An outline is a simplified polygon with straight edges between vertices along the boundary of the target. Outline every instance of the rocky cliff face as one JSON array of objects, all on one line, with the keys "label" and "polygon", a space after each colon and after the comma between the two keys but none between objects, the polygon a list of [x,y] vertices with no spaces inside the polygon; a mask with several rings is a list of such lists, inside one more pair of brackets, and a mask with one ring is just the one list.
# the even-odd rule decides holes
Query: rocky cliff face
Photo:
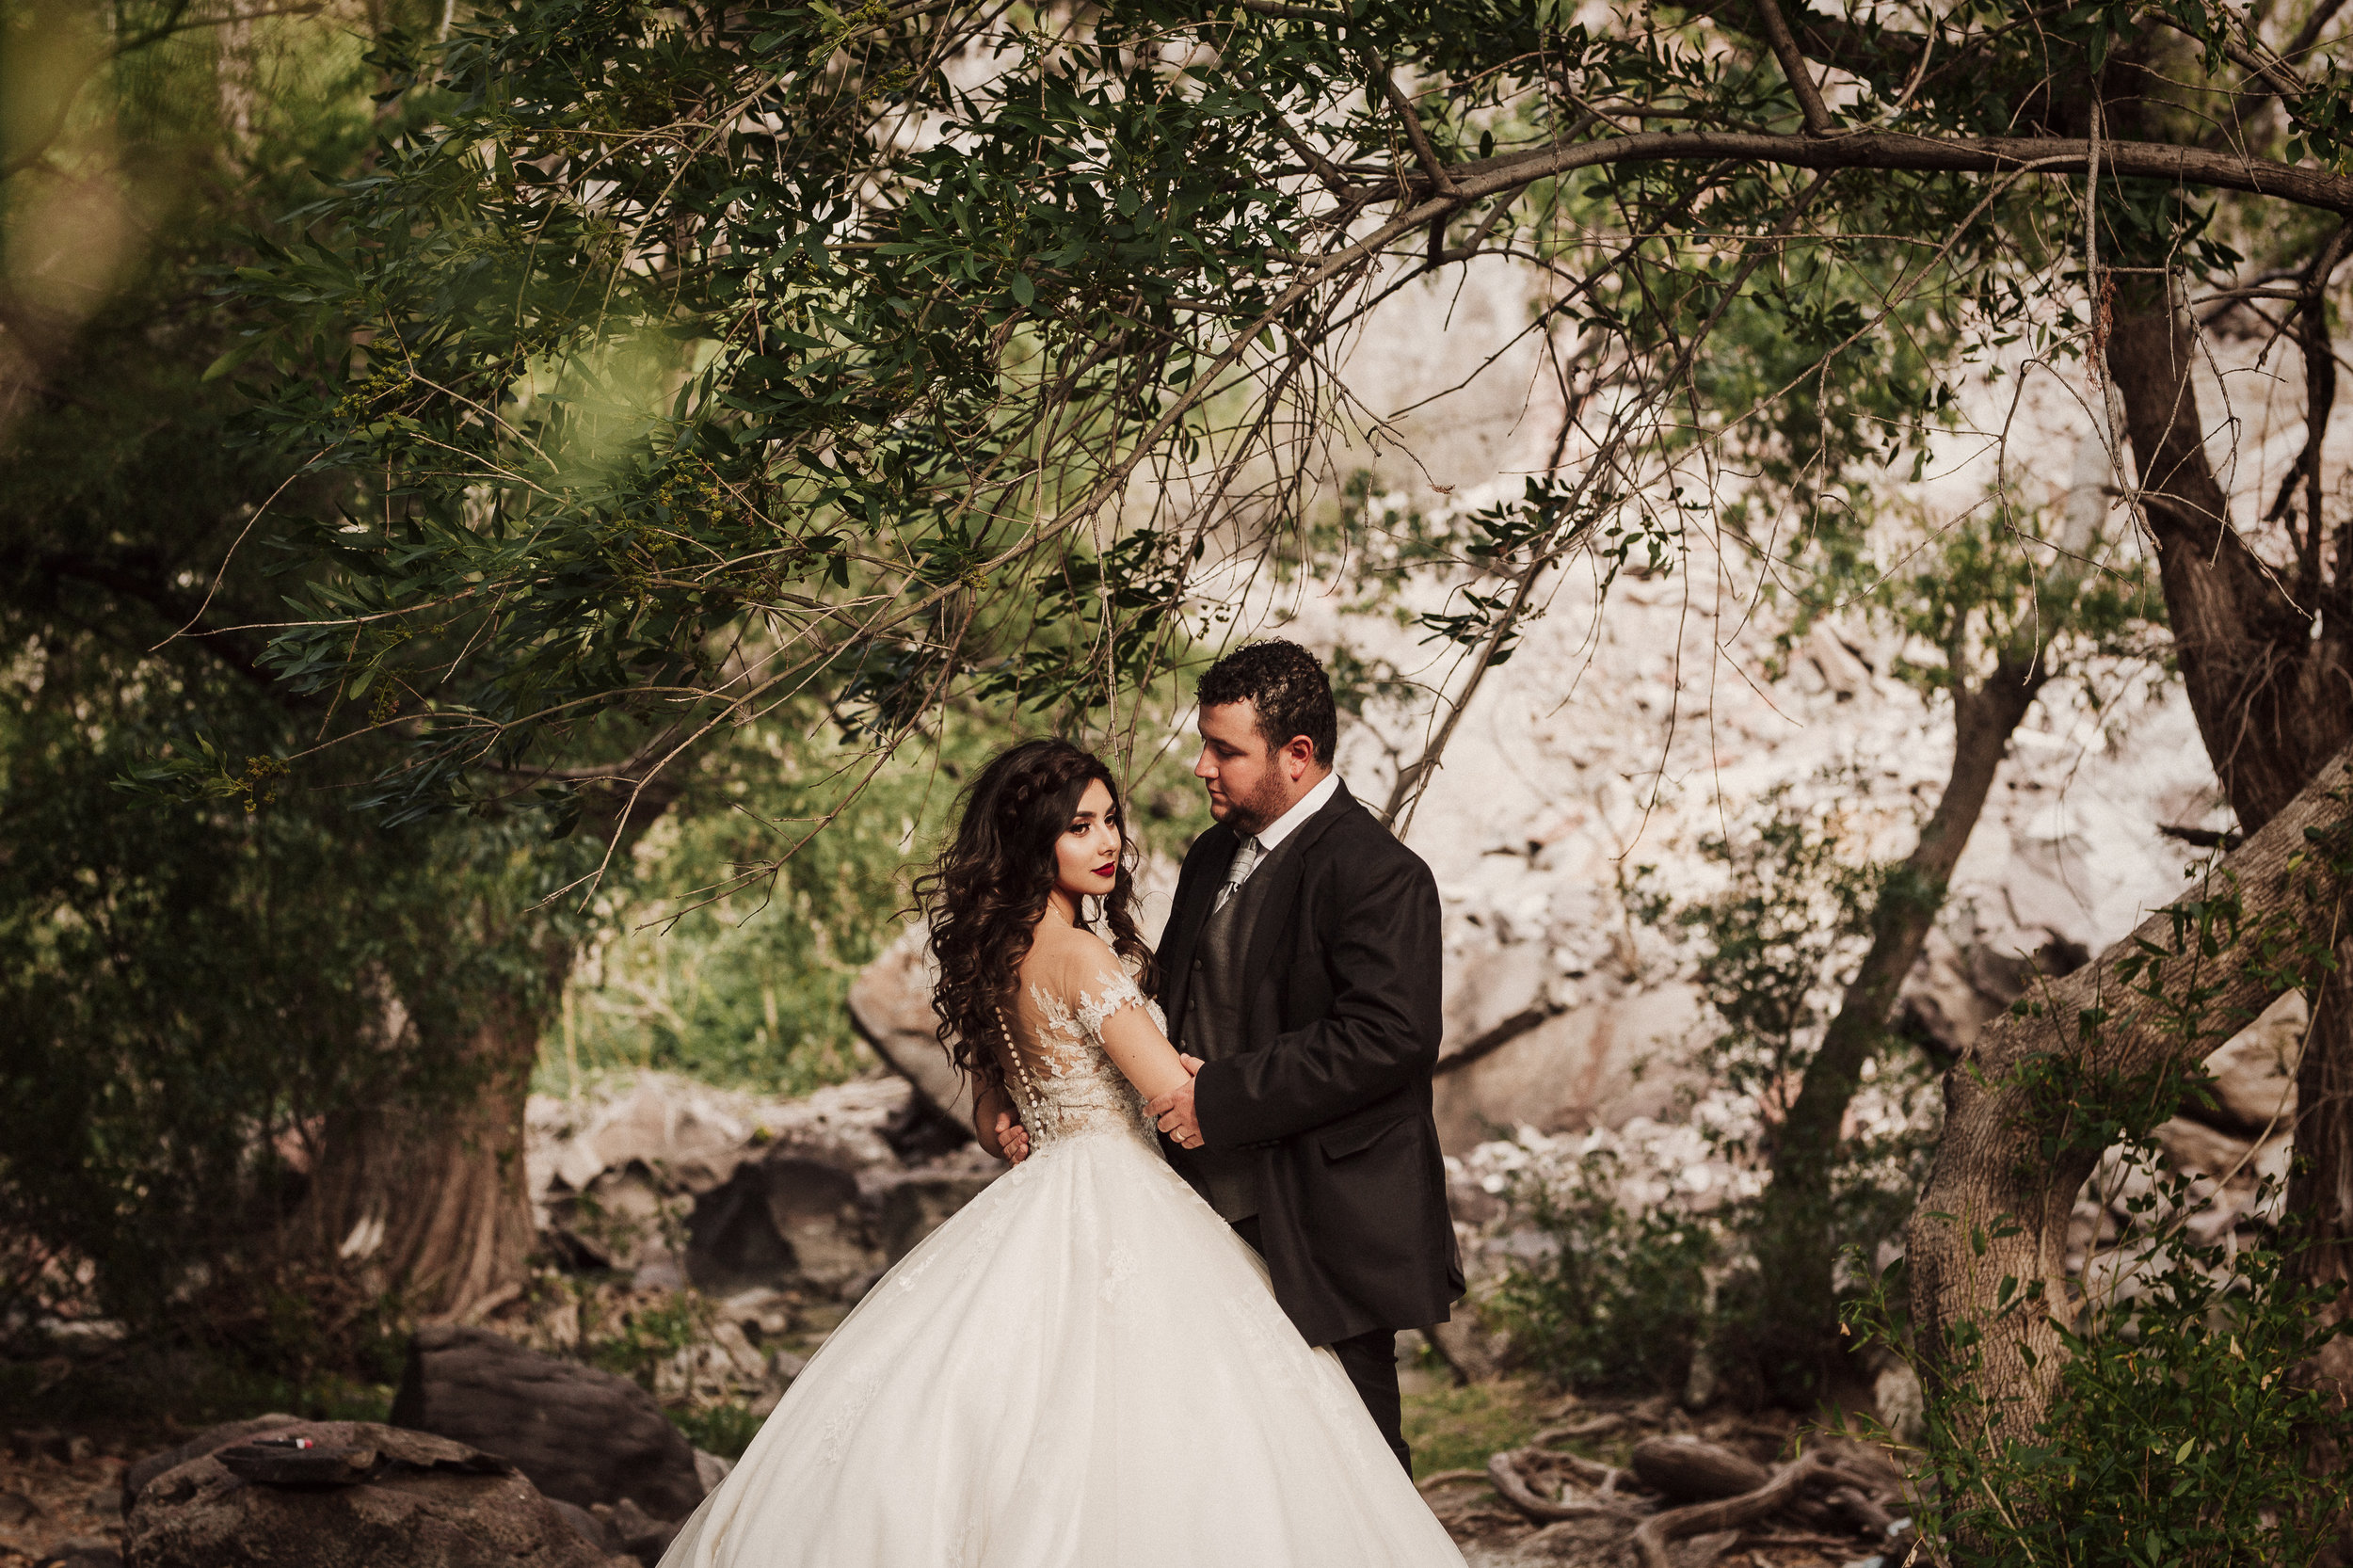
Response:
[{"label": "rocky cliff face", "polygon": [[[1436,1104],[1447,1150],[1461,1159],[1498,1139],[1630,1139],[1669,1164],[1708,1158],[1680,1128],[1711,1090],[1697,1049],[1716,1030],[1693,980],[1698,954],[1642,915],[1641,899],[1702,897],[1721,881],[1704,841],[1753,834],[1772,797],[1834,821],[1843,855],[1856,863],[1901,856],[1945,784],[1955,743],[1952,709],[1895,677],[1902,638],[1856,614],[1780,647],[1784,620],[1753,554],[1699,517],[1663,572],[1622,574],[1605,592],[1593,561],[1570,562],[1511,660],[1487,678],[1402,833],[1433,868],[1447,904],[1447,1034]],[[2033,971],[2071,968],[2175,894],[2200,852],[2159,829],[2229,825],[2188,708],[2154,657],[2075,664],[2050,683],[2016,735],[1927,952],[1903,989],[1906,1032],[1949,1051],[2017,996]],[[1361,462],[1396,488],[1370,504],[1445,522],[1509,493],[1544,465],[1558,414],[1529,340],[1523,281],[1478,269],[1459,292],[1407,289],[1353,351],[1348,379],[1367,408],[1409,410],[1384,427],[1385,451],[1338,444],[1336,472]],[[1888,484],[1881,500],[1931,531],[2001,489],[2022,506],[2106,514],[2111,476],[2080,388],[2045,372],[1986,382],[1967,429],[1945,441],[1925,480]],[[1200,585],[1247,625],[1390,665],[1420,690],[1404,701],[1375,700],[1343,727],[1339,770],[1374,805],[1422,747],[1460,675],[1449,649],[1330,583],[1240,574]],[[958,1090],[932,1036],[918,940],[910,933],[860,978],[852,1004],[867,1042],[913,1086],[913,1102],[959,1115]],[[2172,1138],[2185,1162],[2249,1172],[2275,1156],[2280,1125],[2245,1108],[2274,1095],[2289,1027],[2274,1016],[2222,1054],[2231,1102]],[[577,1155],[551,1214],[648,1203],[626,1162]],[[2266,407],[2245,411],[2243,451],[2261,468],[2301,429]],[[735,1166],[686,1154],[670,1181],[698,1207],[737,1180]],[[1428,582],[1403,590],[1407,610],[1442,608],[1449,585]],[[1412,410],[1492,358],[1465,392]],[[782,1215],[802,1200],[764,1195],[740,1204]],[[884,1161],[857,1157],[859,1203]],[[598,1148],[606,1132],[584,1127],[566,1146]]]}]

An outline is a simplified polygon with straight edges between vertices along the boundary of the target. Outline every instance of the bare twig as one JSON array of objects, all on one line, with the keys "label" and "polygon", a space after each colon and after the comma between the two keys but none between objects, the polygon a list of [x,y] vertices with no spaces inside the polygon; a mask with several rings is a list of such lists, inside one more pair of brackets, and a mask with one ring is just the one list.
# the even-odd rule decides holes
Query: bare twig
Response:
[{"label": "bare twig", "polygon": [[[1563,1012],[1561,1007],[1548,1001],[1517,1013],[1474,1038],[1459,1049],[1441,1058],[1432,1070],[1433,1077],[1456,1071],[1479,1060]],[[1540,1442],[1573,1429],[1551,1429],[1531,1441]],[[1617,1423],[1615,1416],[1598,1417],[1605,1427]]]}]

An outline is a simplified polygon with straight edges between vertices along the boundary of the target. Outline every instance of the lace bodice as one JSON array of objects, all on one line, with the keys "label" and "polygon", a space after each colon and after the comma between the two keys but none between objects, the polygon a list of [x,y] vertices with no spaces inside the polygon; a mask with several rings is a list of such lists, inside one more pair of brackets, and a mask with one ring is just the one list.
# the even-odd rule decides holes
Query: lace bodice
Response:
[{"label": "lace bodice", "polygon": [[1146,1136],[1149,1126],[1143,1100],[1102,1048],[1101,1033],[1104,1022],[1128,1007],[1142,1007],[1163,1031],[1166,1023],[1157,1004],[1144,997],[1129,975],[1116,971],[1090,975],[1060,987],[1033,978],[1027,981],[1013,1026],[1017,1048],[1007,1085],[1034,1147],[1085,1132],[1116,1131]]}]

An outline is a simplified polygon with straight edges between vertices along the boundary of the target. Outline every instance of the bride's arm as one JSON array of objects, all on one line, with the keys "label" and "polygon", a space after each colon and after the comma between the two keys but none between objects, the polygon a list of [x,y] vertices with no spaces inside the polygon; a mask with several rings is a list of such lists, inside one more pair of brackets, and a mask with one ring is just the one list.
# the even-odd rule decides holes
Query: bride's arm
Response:
[{"label": "bride's arm", "polygon": [[1200,1069],[1200,1061],[1180,1055],[1155,1022],[1143,996],[1124,970],[1111,949],[1092,934],[1077,934],[1058,955],[1058,986],[1064,1005],[1096,1032],[1105,1051],[1121,1073],[1146,1101],[1175,1091]]},{"label": "bride's arm", "polygon": [[1138,1003],[1125,1006],[1104,1019],[1099,1033],[1106,1052],[1121,1072],[1147,1102],[1172,1092],[1190,1080],[1192,1071],[1154,1021],[1146,1009]]}]

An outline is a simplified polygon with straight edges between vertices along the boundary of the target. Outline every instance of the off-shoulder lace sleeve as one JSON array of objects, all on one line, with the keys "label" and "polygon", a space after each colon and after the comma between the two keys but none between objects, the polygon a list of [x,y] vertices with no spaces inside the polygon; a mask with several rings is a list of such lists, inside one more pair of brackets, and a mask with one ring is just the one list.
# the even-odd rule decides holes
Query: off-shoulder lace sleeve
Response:
[{"label": "off-shoulder lace sleeve", "polygon": [[1131,977],[1117,968],[1098,968],[1087,978],[1091,984],[1077,990],[1073,1007],[1079,1023],[1088,1039],[1099,1039],[1104,1022],[1128,1007],[1147,1008],[1149,1003]]},{"label": "off-shoulder lace sleeve", "polygon": [[1066,1008],[1080,1036],[1092,1044],[1099,1044],[1101,1029],[1108,1020],[1128,1008],[1148,1009],[1149,1001],[1113,951],[1093,934],[1085,934],[1064,949],[1052,978],[1052,987],[1062,1007]]}]

